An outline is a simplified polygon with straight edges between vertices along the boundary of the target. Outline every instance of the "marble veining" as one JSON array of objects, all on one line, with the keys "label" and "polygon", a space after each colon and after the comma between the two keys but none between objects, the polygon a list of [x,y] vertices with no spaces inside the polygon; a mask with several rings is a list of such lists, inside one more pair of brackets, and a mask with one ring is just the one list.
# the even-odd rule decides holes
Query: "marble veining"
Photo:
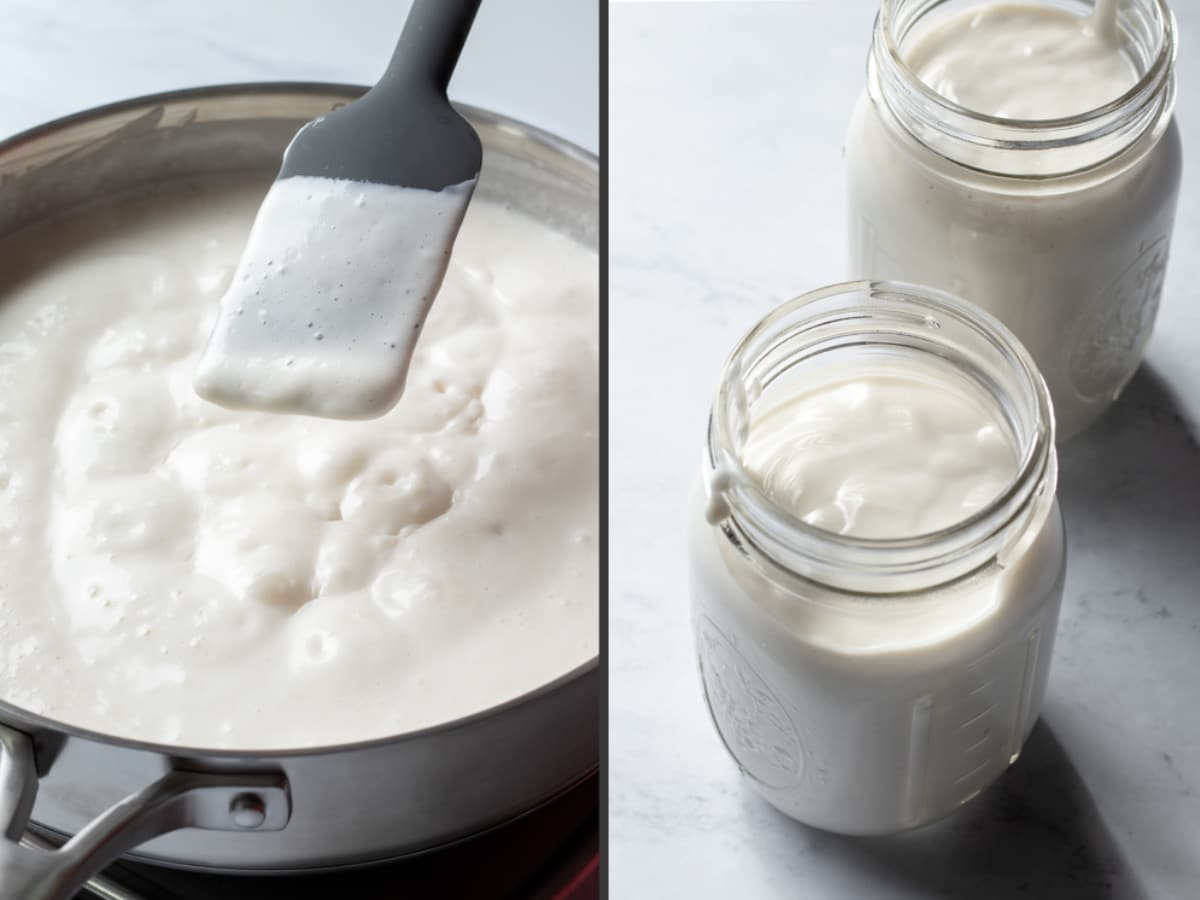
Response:
[{"label": "marble veining", "polygon": [[[703,703],[686,592],[683,522],[711,395],[725,357],[744,329],[781,300],[845,276],[842,143],[853,102],[862,86],[875,0],[837,2],[621,3],[610,7],[610,168],[611,298],[610,867],[612,896],[827,900],[946,899],[1151,900],[1195,897],[1200,876],[1200,564],[1200,352],[1200,257],[1186,249],[1200,241],[1200,198],[1187,168],[1160,316],[1147,362],[1108,417],[1062,451],[1061,497],[1071,544],[1064,604],[1045,712],[1019,761],[999,783],[959,815],[913,834],[861,841],[822,833],[785,819],[755,794],[725,754]],[[1200,8],[1175,0],[1180,36],[1178,115],[1187,155],[1200,146],[1200,56]]]}]

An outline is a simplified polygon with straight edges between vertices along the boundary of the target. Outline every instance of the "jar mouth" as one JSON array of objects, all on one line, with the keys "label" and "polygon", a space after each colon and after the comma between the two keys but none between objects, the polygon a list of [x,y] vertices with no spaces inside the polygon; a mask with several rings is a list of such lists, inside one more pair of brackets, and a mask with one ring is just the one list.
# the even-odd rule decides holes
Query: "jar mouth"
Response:
[{"label": "jar mouth", "polygon": [[[872,593],[901,592],[953,580],[1003,555],[1028,527],[1032,513],[1048,511],[1055,489],[1054,417],[1047,387],[1030,355],[1009,330],[987,312],[944,292],[899,282],[856,281],[819,288],[781,305],[755,325],[737,344],[726,363],[710,417],[707,454],[711,518],[735,522],[739,537],[785,568],[830,585]],[[904,352],[922,353],[968,372],[996,402],[1017,454],[1017,469],[1003,489],[982,508],[938,530],[900,537],[872,537],[842,534],[813,525],[773,501],[742,463],[752,404],[775,378],[829,350],[858,349],[870,345],[895,347]]]},{"label": "jar mouth", "polygon": [[[1030,177],[1058,177],[1092,169],[1118,156],[1145,133],[1167,120],[1173,110],[1175,92],[1174,69],[1177,53],[1177,25],[1166,0],[1144,0],[1152,16],[1118,15],[1118,27],[1128,36],[1135,27],[1151,31],[1157,42],[1147,53],[1143,71],[1133,86],[1108,103],[1070,116],[1044,119],[1007,118],[975,111],[941,95],[911,70],[900,48],[911,27],[928,12],[944,4],[945,0],[928,0],[906,20],[899,13],[907,0],[881,0],[868,66],[868,84],[874,99],[885,101],[916,140],[953,162],[990,174]],[[1071,162],[1029,159],[1032,151],[1050,151],[1074,147]],[[929,139],[934,134],[944,140]]]}]

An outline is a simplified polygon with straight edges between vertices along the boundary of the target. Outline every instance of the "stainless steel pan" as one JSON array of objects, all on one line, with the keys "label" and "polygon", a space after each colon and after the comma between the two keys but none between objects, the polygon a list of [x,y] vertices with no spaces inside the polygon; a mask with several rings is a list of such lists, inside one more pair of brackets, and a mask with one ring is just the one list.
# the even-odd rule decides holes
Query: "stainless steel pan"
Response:
[{"label": "stainless steel pan", "polygon": [[[321,748],[279,752],[228,752],[136,742],[83,730],[0,704],[0,898],[54,900],[71,896],[86,877],[123,853],[141,861],[197,869],[248,872],[286,872],[367,864],[426,850],[509,820],[577,782],[595,768],[598,758],[599,670],[595,658],[551,684],[493,709],[442,726],[365,743],[339,744],[336,733]],[[174,92],[111,105],[44,125],[0,144],[0,235],[85,203],[169,179],[204,174],[275,170],[288,140],[304,122],[360,95],[362,88],[323,84],[252,84]],[[485,160],[477,196],[508,203],[594,247],[598,239],[598,175],[596,158],[552,136],[491,113],[463,107],[484,142]],[[27,825],[51,837],[75,836],[59,851],[17,844]]]}]

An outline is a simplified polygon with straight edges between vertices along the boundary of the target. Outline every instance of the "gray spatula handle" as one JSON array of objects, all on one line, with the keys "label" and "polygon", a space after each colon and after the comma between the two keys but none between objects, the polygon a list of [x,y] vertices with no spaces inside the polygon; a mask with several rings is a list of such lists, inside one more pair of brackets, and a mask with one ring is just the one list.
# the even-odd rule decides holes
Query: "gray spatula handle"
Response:
[{"label": "gray spatula handle", "polygon": [[481,169],[482,151],[478,135],[451,105],[445,92],[481,0],[415,0],[391,61],[381,80],[358,101],[312,121],[299,132],[286,151],[278,178],[309,176],[369,182],[438,191],[477,177]]},{"label": "gray spatula handle", "polygon": [[415,0],[410,11],[390,64],[379,85],[406,85],[409,90],[433,88],[444,94],[454,70],[481,0]]}]

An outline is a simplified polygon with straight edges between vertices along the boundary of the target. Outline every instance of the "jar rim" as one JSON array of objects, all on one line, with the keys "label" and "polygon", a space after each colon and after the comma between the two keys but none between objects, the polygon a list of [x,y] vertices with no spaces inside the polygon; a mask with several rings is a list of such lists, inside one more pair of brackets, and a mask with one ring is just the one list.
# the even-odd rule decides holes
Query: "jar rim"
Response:
[{"label": "jar rim", "polygon": [[[1054,416],[1048,389],[1032,357],[1011,331],[985,310],[940,290],[894,281],[854,281],[831,285],[810,291],[782,304],[763,317],[738,341],[726,362],[710,416],[707,449],[710,508],[722,506],[756,548],[791,571],[812,566],[827,573],[858,566],[868,579],[872,573],[895,579],[943,569],[951,573],[941,581],[950,581],[1002,554],[1015,527],[1024,532],[1027,515],[1040,497],[1048,511],[1057,475]],[[884,299],[904,304],[914,327],[937,333],[929,317],[961,324],[1003,355],[1032,400],[1032,426],[1020,442],[1017,468],[1002,491],[980,509],[938,530],[900,537],[867,537],[833,532],[810,523],[772,501],[742,463],[736,432],[744,427],[749,403],[744,392],[746,372],[756,361],[746,357],[784,321],[827,299],[862,294],[866,302]],[[878,314],[882,310],[865,302],[839,310],[837,315],[848,322]],[[830,319],[829,313],[817,312],[792,324],[794,332]],[[777,558],[781,552],[788,557],[787,563]],[[836,585],[838,578],[820,580]]]},{"label": "jar rim", "polygon": [[[1021,174],[1056,176],[1092,169],[1115,157],[1174,109],[1174,71],[1177,55],[1177,23],[1166,0],[1145,0],[1157,12],[1160,40],[1154,58],[1130,88],[1106,104],[1068,116],[1043,119],[1032,119],[997,116],[973,110],[944,96],[924,82],[908,64],[900,50],[901,36],[896,35],[896,7],[906,0],[882,0],[875,22],[869,66],[868,83],[874,85],[872,66],[883,65],[885,81],[898,95],[898,105],[922,124],[981,147],[999,150],[1046,150],[1079,145],[1128,130],[1131,139],[1114,150],[1071,170]],[[994,175],[1010,173],[972,164],[933,149],[953,161]],[[993,132],[992,136],[968,135],[962,127],[967,124],[981,126],[980,130]],[[942,5],[935,1],[921,15]]]}]

